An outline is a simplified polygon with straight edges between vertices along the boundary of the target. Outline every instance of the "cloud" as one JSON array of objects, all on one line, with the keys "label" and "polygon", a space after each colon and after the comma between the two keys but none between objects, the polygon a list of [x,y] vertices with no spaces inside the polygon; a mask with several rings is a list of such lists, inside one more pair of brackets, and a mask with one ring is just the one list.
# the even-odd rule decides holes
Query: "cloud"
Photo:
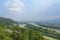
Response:
[{"label": "cloud", "polygon": [[[3,11],[0,11],[3,12],[3,14],[2,14],[4,16],[4,15],[7,17],[14,19],[14,20],[19,20],[20,21],[21,20],[22,21],[23,20],[24,21],[24,20],[27,21],[30,20],[31,21],[31,20],[44,20],[44,19],[54,19],[60,17],[60,15],[58,16],[58,15],[54,15],[55,13],[57,13],[58,10],[57,11],[53,11],[60,7],[58,5],[57,8],[54,8],[55,6],[52,5],[57,5],[58,1],[60,5],[60,1],[59,0],[7,0],[7,1],[6,0],[3,2],[4,3],[4,8]],[[0,4],[2,4],[0,3]],[[4,10],[4,9],[6,9]],[[54,14],[53,13],[54,12]],[[53,15],[51,16],[51,15]],[[51,17],[53,17],[51,18]],[[5,2],[5,3],[4,2]],[[51,8],[52,8],[52,9]],[[53,8],[54,8],[54,9]],[[24,10],[23,10],[24,9]],[[53,10],[52,9],[53,9]],[[60,13],[60,12],[59,12]],[[4,13],[5,13],[5,14]],[[22,19],[21,19],[22,18]]]},{"label": "cloud", "polygon": [[5,6],[7,10],[15,12],[21,12],[24,7],[24,3],[20,0],[9,0],[5,2],[4,5]]}]

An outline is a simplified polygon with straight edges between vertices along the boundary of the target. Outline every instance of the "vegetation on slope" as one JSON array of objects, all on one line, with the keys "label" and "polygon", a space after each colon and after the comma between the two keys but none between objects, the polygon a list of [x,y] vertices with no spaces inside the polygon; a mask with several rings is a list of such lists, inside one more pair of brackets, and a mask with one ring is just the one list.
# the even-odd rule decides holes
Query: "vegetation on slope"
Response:
[{"label": "vegetation on slope", "polygon": [[14,25],[12,24],[17,23],[11,19],[7,18],[0,17],[0,26],[1,24],[4,25]]},{"label": "vegetation on slope", "polygon": [[41,32],[42,32],[43,35],[52,37],[53,38],[60,40],[60,33],[58,33],[54,31],[46,29],[44,29],[40,27],[34,26],[36,25],[27,24],[26,27],[28,27],[30,29],[35,30]]},{"label": "vegetation on slope", "polygon": [[5,27],[7,26],[1,26],[0,24],[0,40],[45,40],[42,35],[42,33],[34,30],[31,30],[27,28],[21,28],[18,26],[13,27],[12,25],[13,29],[11,30],[12,29]]}]

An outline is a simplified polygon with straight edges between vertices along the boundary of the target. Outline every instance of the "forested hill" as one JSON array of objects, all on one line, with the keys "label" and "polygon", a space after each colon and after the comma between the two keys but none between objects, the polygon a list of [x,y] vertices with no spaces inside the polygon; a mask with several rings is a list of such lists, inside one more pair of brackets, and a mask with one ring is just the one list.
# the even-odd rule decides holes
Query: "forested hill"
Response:
[{"label": "forested hill", "polygon": [[[21,28],[20,26],[16,25],[17,26],[13,25],[15,26],[11,25],[11,24],[15,24],[16,22],[10,19],[6,18],[0,18],[0,40],[46,40],[43,36],[41,32],[29,29],[27,27]],[[1,26],[1,24],[2,24],[2,25]],[[5,25],[6,24],[8,25]]]},{"label": "forested hill", "polygon": [[0,17],[0,26],[2,24],[7,25],[11,25],[15,23],[17,23],[11,19],[7,18]]}]

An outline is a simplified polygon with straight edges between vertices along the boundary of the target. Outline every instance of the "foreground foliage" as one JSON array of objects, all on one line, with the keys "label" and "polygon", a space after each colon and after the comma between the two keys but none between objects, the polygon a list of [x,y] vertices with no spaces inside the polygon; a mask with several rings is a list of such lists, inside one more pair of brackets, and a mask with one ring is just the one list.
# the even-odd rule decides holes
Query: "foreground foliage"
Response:
[{"label": "foreground foliage", "polygon": [[43,34],[39,32],[34,30],[31,30],[27,28],[21,28],[17,26],[13,27],[12,25],[12,29],[4,25],[0,25],[0,40],[45,40],[42,35]]}]

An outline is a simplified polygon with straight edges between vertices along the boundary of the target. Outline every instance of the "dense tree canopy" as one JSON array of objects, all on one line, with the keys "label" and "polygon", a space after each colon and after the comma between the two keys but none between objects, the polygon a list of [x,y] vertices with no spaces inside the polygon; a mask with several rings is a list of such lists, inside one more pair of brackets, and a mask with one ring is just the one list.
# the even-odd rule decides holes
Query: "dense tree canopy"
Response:
[{"label": "dense tree canopy", "polygon": [[0,25],[0,40],[44,40],[44,39],[41,33],[37,31],[31,30],[27,28],[21,28],[18,26],[13,27],[12,25],[13,30],[9,29],[11,28],[6,28],[6,26],[4,26],[4,27]]}]

